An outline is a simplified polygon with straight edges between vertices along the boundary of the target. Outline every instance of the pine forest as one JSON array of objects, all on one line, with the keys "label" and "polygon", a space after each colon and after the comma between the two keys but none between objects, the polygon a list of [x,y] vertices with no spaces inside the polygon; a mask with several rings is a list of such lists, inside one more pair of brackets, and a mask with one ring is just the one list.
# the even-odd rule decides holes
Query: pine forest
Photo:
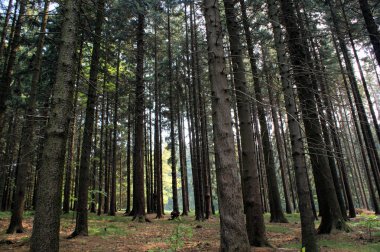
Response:
[{"label": "pine forest", "polygon": [[146,251],[150,252],[203,251],[231,251],[380,252],[380,2],[376,0],[0,0],[0,251],[62,252],[93,251]]}]

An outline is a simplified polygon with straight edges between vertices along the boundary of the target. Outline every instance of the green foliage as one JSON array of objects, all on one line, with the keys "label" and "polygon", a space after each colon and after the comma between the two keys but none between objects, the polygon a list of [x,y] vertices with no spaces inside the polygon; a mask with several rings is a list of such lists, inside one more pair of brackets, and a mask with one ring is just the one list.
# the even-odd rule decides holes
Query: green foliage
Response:
[{"label": "green foliage", "polygon": [[115,224],[111,224],[99,222],[92,222],[90,226],[89,224],[89,233],[90,235],[99,236],[121,235],[124,235],[128,232],[125,230],[120,226]]},{"label": "green foliage", "polygon": [[365,218],[365,220],[367,229],[369,236],[369,240],[372,240],[373,232],[374,231],[373,229],[380,226],[380,223],[378,217],[375,215],[370,215]]},{"label": "green foliage", "polygon": [[276,225],[267,224],[266,227],[266,229],[268,232],[279,233],[285,234],[291,232],[291,229],[287,228],[289,227]]},{"label": "green foliage", "polygon": [[189,238],[191,238],[193,234],[192,232],[193,232],[192,228],[188,226],[182,225],[182,221],[180,217],[174,220],[177,224],[173,231],[171,236],[168,238],[167,242],[170,246],[170,248],[167,252],[175,252],[182,248],[184,245],[184,239]]}]

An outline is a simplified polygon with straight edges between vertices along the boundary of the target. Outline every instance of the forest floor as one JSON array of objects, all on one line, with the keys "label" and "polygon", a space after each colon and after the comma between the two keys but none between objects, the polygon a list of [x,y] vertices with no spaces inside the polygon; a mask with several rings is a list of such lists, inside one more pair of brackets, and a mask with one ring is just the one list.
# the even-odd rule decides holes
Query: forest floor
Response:
[{"label": "forest floor", "polygon": [[[69,240],[65,238],[73,231],[75,224],[75,217],[73,213],[62,215],[60,249],[65,252],[94,251],[148,251],[152,252],[161,251],[218,251],[219,241],[219,218],[216,216],[207,221],[199,222],[194,220],[194,216],[186,216],[174,221],[168,221],[168,214],[161,219],[155,219],[155,215],[147,215],[152,223],[140,223],[132,221],[132,217],[124,217],[121,212],[116,216],[97,216],[93,214],[89,214],[89,236]],[[372,252],[380,251],[380,220],[373,215],[362,214],[348,222],[352,230],[348,233],[337,232],[330,235],[318,235],[318,241],[321,251],[331,251],[338,252],[349,251]],[[300,223],[298,214],[286,215],[290,223],[284,224],[268,223],[269,215],[265,215],[267,235],[273,248],[256,248],[251,250],[256,252],[279,251],[299,251],[300,245]],[[33,212],[26,212],[24,221],[25,233],[9,235],[5,234],[10,217],[10,212],[0,212],[0,251],[28,251],[33,219]]]}]

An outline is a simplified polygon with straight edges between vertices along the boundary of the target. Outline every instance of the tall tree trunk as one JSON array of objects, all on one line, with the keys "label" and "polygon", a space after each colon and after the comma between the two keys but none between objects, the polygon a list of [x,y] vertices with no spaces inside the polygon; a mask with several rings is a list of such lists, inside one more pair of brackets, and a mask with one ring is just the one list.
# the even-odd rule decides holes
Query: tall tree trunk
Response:
[{"label": "tall tree trunk", "polygon": [[98,182],[98,192],[99,190],[98,199],[98,204],[97,215],[101,215],[104,197],[103,180],[105,162],[104,153],[105,146],[104,141],[105,134],[104,130],[105,122],[105,106],[106,100],[105,96],[106,92],[106,79],[107,71],[107,57],[105,57],[105,62],[103,76],[102,91],[101,100],[102,98],[101,105],[101,121],[99,151],[99,161]]},{"label": "tall tree trunk", "polygon": [[144,87],[144,42],[144,35],[145,17],[143,13],[139,13],[136,30],[137,49],[136,56],[137,61],[136,68],[136,80],[135,103],[135,129],[134,152],[134,178],[133,182],[134,192],[134,199],[135,203],[134,208],[134,214],[133,219],[142,222],[146,220],[145,213],[144,177],[144,112],[145,108]]},{"label": "tall tree trunk", "polygon": [[260,125],[261,133],[261,139],[263,147],[265,162],[265,166],[267,175],[268,191],[269,195],[270,211],[271,215],[270,220],[272,222],[281,222],[286,223],[287,221],[283,213],[278,186],[278,184],[276,176],[274,159],[272,145],[271,147],[270,139],[262,96],[261,89],[261,83],[258,75],[258,71],[256,59],[257,58],[254,54],[253,42],[251,36],[247,14],[244,0],[240,0],[240,4],[243,18],[243,25],[247,42],[247,46],[254,83],[254,87],[257,104],[257,108]]},{"label": "tall tree trunk", "polygon": [[[264,57],[263,63],[265,67],[265,73],[267,81],[267,88],[271,110],[272,117],[275,137],[277,146],[277,150],[279,159],[279,163],[281,176],[283,188],[284,197],[285,199],[286,213],[291,214],[292,212],[292,208],[289,195],[288,184],[286,178],[285,170],[287,165],[286,164],[283,147],[283,143],[280,132],[278,120],[277,108],[274,100],[274,96],[272,90],[273,81],[271,77],[271,73],[266,69],[268,68],[265,62],[266,57]],[[265,56],[264,54],[263,52],[263,56]]]},{"label": "tall tree trunk", "polygon": [[234,8],[235,2],[231,0],[224,0],[224,4],[226,15],[227,28],[229,35],[230,47],[234,73],[233,75],[236,88],[236,96],[240,126],[240,130],[242,143],[243,165],[243,172],[242,176],[243,186],[243,194],[246,217],[246,225],[250,244],[254,246],[265,246],[268,244],[265,232],[265,228],[261,202],[260,199],[260,194],[257,163],[255,159],[256,155],[253,141],[254,137],[252,126],[251,112],[249,100],[247,97],[247,82],[246,82],[244,65],[242,55],[241,42],[238,23],[236,19],[236,13]]},{"label": "tall tree trunk", "polygon": [[[351,96],[351,94],[344,71],[342,61],[340,57],[337,43],[333,35],[333,41],[334,47],[337,54],[337,57],[342,76],[350,107],[351,113],[352,118],[354,123],[354,126],[359,144],[364,166],[367,174],[369,190],[370,194],[372,194],[373,205],[375,209],[375,212],[379,212],[380,209],[377,203],[376,198],[372,192],[373,188],[372,183],[370,172],[369,165],[366,158],[366,154],[365,147],[367,147],[367,141],[365,146],[361,137],[360,127],[363,126],[362,122],[360,122],[360,126],[359,125],[354,106]],[[376,171],[376,163],[375,158],[371,149],[367,148],[368,156],[372,170],[372,171]],[[362,129],[363,137],[365,139],[365,133]],[[355,105],[357,105],[356,102],[355,100]],[[359,106],[355,106],[358,108]],[[378,193],[380,192],[378,189]],[[358,114],[359,116],[359,111]],[[360,120],[360,115],[359,118]],[[376,177],[375,178],[376,181]]]},{"label": "tall tree trunk", "polygon": [[[11,94],[11,87],[13,72],[16,61],[17,52],[20,46],[21,36],[21,29],[25,20],[25,16],[26,8],[28,0],[19,0],[19,11],[16,23],[15,24],[14,33],[10,40],[9,46],[8,58],[5,64],[4,70],[2,74],[0,86],[0,126],[2,129],[4,122],[4,116],[7,106],[6,101],[10,98]],[[14,201],[21,201],[17,204],[21,203],[22,199]],[[0,139],[2,133],[0,130]],[[20,194],[21,198],[24,197]],[[15,11],[16,14],[16,8]]]},{"label": "tall tree trunk", "polygon": [[63,209],[63,213],[69,213],[70,207],[70,203],[72,176],[72,167],[74,163],[74,157],[75,139],[76,123],[77,107],[79,88],[79,81],[81,73],[81,65],[82,61],[81,61],[83,50],[83,33],[80,42],[80,46],[79,50],[76,77],[76,85],[73,104],[73,114],[72,118],[70,122],[70,126],[68,136],[67,158],[66,167],[64,190]]},{"label": "tall tree trunk", "polygon": [[380,67],[380,34],[378,26],[375,22],[371,9],[368,3],[368,0],[358,0],[363,16],[370,40],[372,44],[377,61]]},{"label": "tall tree trunk", "polygon": [[215,155],[220,213],[221,231],[221,242],[220,247],[221,251],[250,251],[250,249],[247,231],[244,226],[245,222],[244,220],[243,203],[239,173],[239,169],[236,162],[231,120],[229,96],[225,91],[227,88],[227,77],[224,71],[225,65],[222,30],[218,2],[211,0],[204,0],[204,13],[206,22],[208,51],[209,59],[209,73],[212,89],[212,101],[214,136]]},{"label": "tall tree trunk", "polygon": [[[336,12],[336,7],[330,0],[326,0],[330,8],[331,15],[333,22],[335,31],[337,35],[338,42],[343,56],[348,77],[351,87],[357,111],[365,145],[368,153],[373,173],[375,180],[375,184],[377,188],[379,195],[380,193],[380,180],[379,175],[380,163],[380,159],[378,154],[376,150],[376,146],[371,130],[362,99],[359,90],[358,84],[355,77],[353,67],[350,58],[349,52],[345,43],[343,34],[340,28],[339,21]],[[338,58],[340,57],[337,48],[336,49]],[[334,35],[332,40],[335,41]]]},{"label": "tall tree trunk", "polygon": [[129,105],[128,109],[129,111],[128,115],[127,132],[128,136],[127,137],[128,144],[127,142],[127,177],[126,204],[126,210],[125,214],[127,215],[130,213],[131,209],[131,151],[132,145],[131,141],[132,141],[131,137],[132,133],[132,127],[131,117],[132,119],[131,112],[131,94],[129,94]]},{"label": "tall tree trunk", "polygon": [[[37,92],[40,76],[42,52],[44,44],[46,27],[48,15],[47,14],[49,6],[49,1],[45,1],[44,10],[42,15],[42,21],[40,29],[40,33],[37,44],[37,48],[33,63],[32,78],[29,97],[27,103],[27,107],[25,111],[25,120],[21,135],[20,158],[17,169],[18,169],[16,181],[15,196],[12,209],[12,214],[10,224],[7,230],[7,234],[16,232],[21,233],[23,232],[22,219],[24,210],[26,189],[27,185],[32,178],[31,175],[32,167],[35,151],[35,146],[34,142],[35,138],[35,118],[36,108]],[[26,7],[24,6],[20,6],[20,15],[24,15],[21,9]]]},{"label": "tall tree trunk", "polygon": [[[59,238],[62,188],[63,171],[65,159],[65,151],[67,136],[67,131],[70,121],[72,109],[72,100],[74,86],[76,43],[77,39],[78,17],[81,1],[66,0],[65,5],[63,21],[61,31],[61,43],[58,60],[56,78],[53,88],[53,96],[52,98],[49,122],[46,132],[46,139],[44,147],[42,163],[38,174],[37,195],[36,209],[31,240],[31,246],[30,250],[34,252],[45,251],[59,251]],[[48,205],[50,211],[45,211]]]},{"label": "tall tree trunk", "polygon": [[79,235],[88,236],[88,194],[89,180],[90,158],[92,146],[92,141],[94,125],[94,120],[95,108],[97,97],[97,81],[99,66],[100,51],[102,27],[103,25],[105,0],[98,0],[96,4],[96,10],[95,33],[93,39],[93,46],[91,60],[89,82],[88,88],[85,120],[84,125],[83,139],[81,153],[79,177],[78,198],[76,221],[76,227],[70,237],[74,237]]},{"label": "tall tree trunk", "polygon": [[[322,219],[318,232],[323,233],[330,233],[332,229],[342,229],[347,230],[347,227],[341,214],[333,182],[330,168],[326,157],[326,153],[321,153],[321,143],[323,146],[323,141],[320,122],[319,122],[315,99],[314,95],[316,91],[310,81],[310,69],[305,69],[309,64],[306,59],[307,49],[307,44],[302,37],[300,30],[296,22],[297,18],[294,12],[295,8],[291,0],[281,0],[281,7],[284,18],[284,22],[288,35],[288,41],[291,61],[293,66],[294,76],[301,105],[303,119],[306,135],[308,139],[308,146],[312,163],[314,178],[319,199]],[[316,250],[315,245],[312,249]]]},{"label": "tall tree trunk", "polygon": [[175,130],[175,116],[174,93],[173,88],[174,90],[174,85],[172,77],[172,55],[171,42],[171,28],[170,23],[171,7],[169,4],[167,7],[167,21],[168,43],[168,73],[167,73],[169,85],[169,91],[170,127],[170,134],[171,164],[171,170],[172,186],[172,190],[173,210],[171,214],[174,218],[179,216],[178,196],[177,181],[176,155]]},{"label": "tall tree trunk", "polygon": [[120,54],[121,46],[119,41],[117,56],[116,76],[115,87],[114,106],[113,127],[113,154],[112,161],[113,159],[112,165],[111,194],[111,198],[110,211],[109,215],[114,216],[115,216],[117,210],[116,207],[116,182],[117,160],[117,134],[118,130],[117,126],[118,120],[118,116],[119,96],[119,92],[120,58]]},{"label": "tall tree trunk", "polygon": [[161,92],[160,91],[160,85],[158,77],[159,76],[158,69],[158,51],[157,28],[158,30],[157,20],[155,20],[154,27],[154,111],[155,115],[154,118],[154,168],[155,186],[156,188],[154,198],[155,198],[156,214],[157,212],[156,218],[162,218],[161,192],[162,190],[161,186],[162,186],[161,180],[162,176],[160,160],[161,156],[161,150],[160,133],[161,135],[160,126],[160,116],[161,112],[160,99]]},{"label": "tall tree trunk", "polygon": [[2,64],[3,56],[4,58],[5,43],[7,32],[11,11],[13,7],[13,0],[9,0],[8,3],[7,10],[4,18],[1,36],[0,45],[0,61]]},{"label": "tall tree trunk", "polygon": [[[179,148],[180,167],[181,175],[181,180],[182,202],[182,215],[188,215],[189,206],[188,189],[188,178],[187,174],[186,153],[186,143],[184,133],[184,124],[181,113],[180,104],[180,99],[176,100],[178,101],[177,112],[178,130]],[[180,87],[177,88],[178,96],[178,97],[182,99],[182,95],[180,94],[179,93]]]},{"label": "tall tree trunk", "polygon": [[284,42],[282,38],[279,15],[280,10],[278,4],[275,0],[268,0],[268,14],[271,21],[279,66],[282,88],[283,88],[286,110],[288,114],[288,123],[291,142],[293,162],[295,174],[297,192],[299,201],[298,202],[301,218],[302,247],[304,247],[309,251],[317,251],[317,247],[314,224],[314,215],[312,209],[311,201],[309,197],[310,193],[308,182],[308,176],[304,151],[305,150],[301,131],[297,109],[290,76],[290,71],[287,60],[285,57],[286,53]]},{"label": "tall tree trunk", "polygon": [[199,108],[198,103],[199,105],[198,86],[199,88],[198,81],[199,81],[197,67],[197,52],[196,47],[197,43],[197,38],[196,21],[194,17],[195,15],[194,1],[190,1],[190,34],[191,42],[190,40],[191,48],[191,75],[192,79],[190,83],[189,90],[190,102],[191,100],[190,109],[190,113],[192,129],[191,137],[192,141],[192,168],[193,182],[195,202],[195,212],[196,220],[201,220],[204,218],[203,189],[202,173],[201,160],[200,131]]}]

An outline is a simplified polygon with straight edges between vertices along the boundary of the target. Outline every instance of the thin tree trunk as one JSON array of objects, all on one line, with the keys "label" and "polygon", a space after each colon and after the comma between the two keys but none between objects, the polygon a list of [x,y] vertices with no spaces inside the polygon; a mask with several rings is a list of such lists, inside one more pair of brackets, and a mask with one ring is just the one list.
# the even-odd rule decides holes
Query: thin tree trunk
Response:
[{"label": "thin tree trunk", "polygon": [[[20,149],[20,161],[18,164],[17,181],[14,201],[13,203],[11,221],[7,231],[8,234],[16,232],[20,233],[24,232],[23,229],[22,221],[25,204],[25,194],[27,185],[32,178],[31,175],[32,165],[35,152],[35,146],[34,142],[35,138],[35,118],[36,108],[37,92],[40,76],[42,52],[44,44],[46,27],[48,15],[47,14],[49,6],[49,1],[45,1],[44,8],[40,30],[40,34],[38,39],[37,48],[33,63],[32,78],[29,97],[27,103],[27,107],[25,111],[25,119],[24,126],[22,130],[21,139],[22,139]],[[19,15],[24,15],[25,3],[21,2]],[[23,17],[19,17],[18,24],[21,28]],[[17,40],[15,43],[19,43]],[[10,79],[12,73],[10,73]],[[6,81],[8,79],[2,79]]]},{"label": "thin tree trunk", "polygon": [[13,0],[9,0],[8,3],[7,10],[4,18],[1,36],[0,45],[0,62],[2,62],[4,56],[5,44],[5,43],[7,32],[9,21],[13,5]]},{"label": "thin tree trunk", "polygon": [[88,95],[86,107],[86,113],[84,125],[83,139],[81,153],[79,179],[77,212],[76,219],[76,227],[70,237],[74,237],[79,235],[84,236],[88,236],[88,214],[87,210],[88,206],[88,192],[89,182],[90,162],[90,158],[92,146],[92,141],[94,125],[94,120],[95,108],[97,97],[97,81],[99,66],[101,36],[104,17],[104,12],[105,0],[98,0],[96,6],[97,14],[95,24],[95,34],[93,40],[93,47],[91,59],[89,83],[87,96]]},{"label": "thin tree trunk", "polygon": [[112,165],[111,198],[110,211],[109,215],[114,216],[115,216],[117,210],[116,207],[116,182],[117,160],[117,134],[118,130],[117,125],[118,121],[118,117],[119,95],[119,91],[120,59],[120,54],[121,46],[119,41],[117,56],[116,77],[115,87],[114,106],[113,127],[113,155],[112,159],[113,159]]},{"label": "thin tree trunk", "polygon": [[[10,40],[9,47],[8,58],[6,62],[4,70],[1,78],[0,87],[0,126],[2,129],[4,122],[4,117],[7,106],[6,101],[10,98],[11,94],[11,86],[13,73],[16,62],[16,55],[18,50],[20,46],[21,36],[21,31],[23,24],[24,26],[26,7],[29,0],[20,0],[19,9],[19,13],[15,24],[14,33]],[[14,205],[22,204],[23,199],[24,195],[18,195],[15,200],[16,204]],[[0,138],[2,138],[2,131],[0,131]],[[15,11],[16,14],[16,8]]]},{"label": "thin tree trunk", "polygon": [[[266,74],[267,78],[267,83],[269,84],[267,87],[268,94],[271,107],[271,112],[273,121],[274,131],[279,159],[279,163],[282,182],[283,188],[284,197],[285,199],[286,213],[291,214],[292,212],[292,206],[290,200],[288,187],[288,183],[286,179],[286,177],[285,170],[287,165],[286,164],[283,147],[283,141],[282,141],[279,127],[277,109],[274,99],[274,96],[272,90],[272,86],[268,86],[271,84],[273,85],[273,82],[270,77],[271,73],[267,72]],[[265,61],[264,62],[264,66],[266,66]]]},{"label": "thin tree trunk", "polygon": [[79,51],[78,58],[76,81],[76,85],[73,104],[73,114],[72,119],[70,122],[70,127],[68,135],[68,145],[66,169],[65,178],[64,190],[63,209],[63,213],[69,213],[70,207],[70,195],[72,179],[72,169],[74,157],[75,139],[76,123],[77,107],[79,88],[79,82],[81,71],[81,61],[83,49],[83,34],[82,34]]}]

